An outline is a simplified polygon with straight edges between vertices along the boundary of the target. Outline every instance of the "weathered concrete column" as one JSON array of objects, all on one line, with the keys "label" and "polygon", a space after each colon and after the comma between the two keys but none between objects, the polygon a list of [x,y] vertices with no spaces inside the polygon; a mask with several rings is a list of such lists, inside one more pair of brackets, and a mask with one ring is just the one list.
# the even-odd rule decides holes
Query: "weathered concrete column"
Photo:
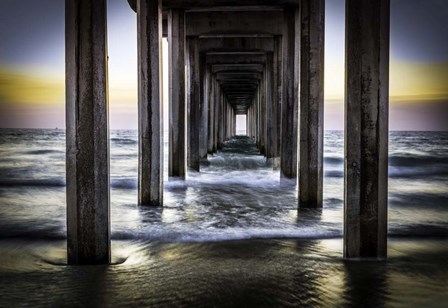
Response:
[{"label": "weathered concrete column", "polygon": [[225,107],[225,115],[224,136],[224,140],[229,140],[230,136],[230,128],[232,124],[229,105],[226,100],[224,107]]},{"label": "weathered concrete column", "polygon": [[256,145],[259,147],[260,147],[260,110],[259,106],[260,102],[260,89],[259,91],[260,86],[259,84],[255,97],[255,103],[254,107],[255,107],[254,111],[255,115],[255,129],[254,129]]},{"label": "weathered concrete column", "polygon": [[200,65],[201,99],[200,104],[201,108],[200,109],[201,117],[200,122],[201,120],[200,127],[200,155],[202,159],[207,158],[208,121],[208,106],[207,75],[211,73],[209,71],[211,67],[206,65],[206,60],[205,55],[200,55]]},{"label": "weathered concrete column", "polygon": [[251,106],[248,111],[247,116],[247,134],[251,139],[253,135],[253,133],[252,135],[253,119],[252,113],[253,107]]},{"label": "weathered concrete column", "polygon": [[280,157],[281,147],[281,118],[282,114],[281,110],[282,102],[282,78],[283,74],[282,63],[283,59],[282,50],[282,41],[281,36],[275,36],[274,39],[274,85],[275,83],[273,102],[274,102],[277,128],[276,129],[276,148],[275,157]]},{"label": "weathered concrete column", "polygon": [[251,107],[249,107],[248,111],[247,109],[246,120],[246,134],[247,136],[251,136]]},{"label": "weathered concrete column", "polygon": [[109,198],[109,140],[107,70],[107,39],[106,21],[107,17],[106,0],[66,0],[66,145],[66,174],[67,186],[66,190],[67,210],[67,258],[68,264],[106,264],[110,262],[110,221]]},{"label": "weathered concrete column", "polygon": [[213,153],[216,153],[218,149],[218,137],[219,115],[219,111],[220,91],[220,87],[215,77],[214,80],[214,94],[212,103],[214,106],[214,114],[213,127],[214,125],[213,132]]},{"label": "weathered concrete column", "polygon": [[162,95],[161,56],[162,22],[162,12],[161,1],[137,0],[137,7],[138,41],[138,63],[139,85],[138,90],[139,94],[138,98],[139,120],[139,185],[138,200],[140,205],[163,206],[163,154]]},{"label": "weathered concrete column", "polygon": [[302,0],[301,13],[301,21],[300,94],[300,125],[299,192],[299,207],[322,207],[323,189],[323,153],[324,125],[323,120],[324,114],[324,38],[325,0]]},{"label": "weathered concrete column", "polygon": [[214,123],[215,107],[214,100],[215,84],[212,73],[211,73],[209,69],[208,68],[207,81],[207,88],[208,96],[207,94],[208,100],[207,98],[208,104],[208,152],[209,154],[213,154]]},{"label": "weathered concrete column", "polygon": [[389,38],[390,0],[347,0],[346,7],[346,90],[345,115],[346,119],[345,152],[344,244],[344,257],[349,258],[371,257],[376,258],[385,258],[387,254],[388,145],[388,124]]},{"label": "weathered concrete column", "polygon": [[218,104],[219,105],[218,112],[218,138],[218,149],[221,149],[224,141],[224,96],[223,91],[220,91],[219,99]]},{"label": "weathered concrete column", "polygon": [[201,97],[200,92],[200,80],[199,57],[199,43],[197,37],[188,37],[188,92],[188,147],[188,167],[196,171],[200,171],[200,131],[201,125],[200,102]]},{"label": "weathered concrete column", "polygon": [[267,127],[266,158],[270,159],[274,158],[277,151],[277,139],[277,121],[276,108],[275,103],[273,98],[274,82],[274,72],[273,53],[268,53],[267,55],[266,72],[265,76],[266,80],[266,113]]},{"label": "weathered concrete column", "polygon": [[261,153],[265,156],[267,155],[266,152],[267,145],[266,144],[267,136],[267,132],[266,121],[267,123],[266,100],[267,89],[265,74],[266,76],[266,65],[263,73],[261,81],[260,82],[260,149]]},{"label": "weathered concrete column", "polygon": [[231,120],[231,110],[230,106],[226,101],[226,106],[225,104],[226,110],[226,122],[225,139],[228,140],[231,136],[231,129],[232,125]]},{"label": "weathered concrete column", "polygon": [[168,15],[168,32],[169,54],[169,117],[169,177],[176,177],[185,178],[185,147],[186,129],[185,122],[186,118],[185,99],[185,14],[183,10],[171,9]]},{"label": "weathered concrete column", "polygon": [[298,90],[299,53],[300,31],[300,16],[298,7],[290,7],[285,9],[283,43],[283,76],[282,121],[281,156],[281,161],[280,166],[282,178],[297,180],[297,151],[298,129]]},{"label": "weathered concrete column", "polygon": [[[231,111],[232,109],[232,135],[231,135],[232,137],[236,135],[236,114],[234,109],[232,107]],[[247,130],[246,133],[247,135]],[[247,122],[247,119],[246,120]]]}]

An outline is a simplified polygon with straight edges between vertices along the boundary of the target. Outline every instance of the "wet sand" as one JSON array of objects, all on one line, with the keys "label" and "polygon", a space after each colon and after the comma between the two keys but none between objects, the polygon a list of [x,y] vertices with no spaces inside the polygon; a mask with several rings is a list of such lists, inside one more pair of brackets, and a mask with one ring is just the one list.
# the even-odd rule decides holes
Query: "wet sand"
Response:
[{"label": "wet sand", "polygon": [[389,258],[385,261],[347,261],[342,258],[342,239],[310,240],[257,239],[251,240],[198,243],[151,243],[123,241],[113,241],[113,259],[116,264],[107,266],[65,266],[65,241],[31,241],[0,240],[0,307],[28,306],[39,307],[87,307],[164,306],[179,307],[395,307],[446,307],[448,300],[448,242],[444,240],[393,239],[389,243]]}]

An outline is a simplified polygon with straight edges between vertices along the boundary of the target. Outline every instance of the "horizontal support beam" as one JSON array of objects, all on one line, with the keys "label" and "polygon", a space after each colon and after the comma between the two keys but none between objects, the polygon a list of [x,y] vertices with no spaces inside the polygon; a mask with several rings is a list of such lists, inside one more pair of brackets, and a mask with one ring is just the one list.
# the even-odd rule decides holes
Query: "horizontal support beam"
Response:
[{"label": "horizontal support beam", "polygon": [[252,34],[275,35],[281,35],[283,19],[282,11],[235,11],[231,12],[225,11],[215,12],[190,12],[186,14],[187,29],[186,30],[187,35],[198,36],[217,34],[240,34],[247,35]]},{"label": "horizontal support beam", "polygon": [[269,37],[246,37],[206,38],[201,38],[199,48],[201,52],[207,52],[213,50],[224,50],[234,51],[241,50],[239,51],[251,50],[267,52],[274,52],[274,36]]},{"label": "horizontal support beam", "polygon": [[266,55],[253,55],[251,56],[238,54],[240,55],[215,55],[210,54],[206,55],[206,63],[209,64],[265,64],[266,62]]},{"label": "horizontal support beam", "polygon": [[[279,9],[283,6],[295,5],[299,5],[300,0],[163,0],[163,9],[174,8],[180,8],[192,10],[211,11],[215,10],[226,11],[242,10],[253,11],[263,10],[264,11],[269,9],[274,10]],[[133,10],[136,11],[136,0],[127,0]]]},{"label": "horizontal support beam", "polygon": [[242,71],[263,72],[263,65],[259,64],[230,64],[226,65],[222,64],[218,64],[216,65],[212,65],[212,73],[215,73],[227,71],[234,71],[232,72]]}]

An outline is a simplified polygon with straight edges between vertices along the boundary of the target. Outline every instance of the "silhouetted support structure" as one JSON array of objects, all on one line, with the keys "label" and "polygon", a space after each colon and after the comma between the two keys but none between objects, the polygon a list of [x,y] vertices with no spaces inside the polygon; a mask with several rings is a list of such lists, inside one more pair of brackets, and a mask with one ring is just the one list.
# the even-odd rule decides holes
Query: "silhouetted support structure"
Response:
[{"label": "silhouetted support structure", "polygon": [[[200,172],[201,162],[218,151],[225,141],[236,135],[236,115],[246,115],[247,135],[254,139],[262,154],[280,170],[281,182],[296,184],[299,176],[299,207],[322,207],[323,182],[324,52],[325,0],[127,0],[137,13],[138,29],[139,125],[139,174],[138,201],[140,205],[163,206],[163,159],[161,51],[161,36],[168,37],[169,73],[169,156],[168,173],[170,178],[185,179],[187,170]],[[389,33],[389,0],[346,0],[347,15],[345,189],[344,255],[349,258],[368,257],[385,257],[387,248],[387,145]],[[70,264],[105,263],[110,261],[109,210],[109,161],[107,103],[107,61],[105,0],[66,0],[67,84],[67,181],[68,257]]]},{"label": "silhouetted support structure", "polygon": [[67,192],[67,259],[69,264],[105,264],[110,262],[109,172],[108,111],[107,76],[106,13],[106,0],[66,0],[66,140],[67,152],[66,156]]},{"label": "silhouetted support structure", "polygon": [[186,164],[185,160],[186,156],[186,115],[185,92],[186,87],[185,78],[185,11],[178,9],[171,9],[168,13],[168,31],[169,53],[169,172],[169,176],[174,177],[185,178],[186,172],[185,173]]},{"label": "silhouetted support structure", "polygon": [[299,7],[288,7],[284,13],[283,55],[284,62],[283,69],[283,88],[282,111],[282,124],[281,147],[281,176],[288,179],[297,180],[297,153],[298,131],[298,112],[299,84],[299,65],[300,31],[300,14]]},{"label": "silhouetted support structure", "polygon": [[323,122],[324,96],[324,34],[325,0],[302,0],[301,15],[301,45],[300,74],[300,135],[299,176],[299,203],[300,207],[322,207],[323,189],[323,150],[324,128]]},{"label": "silhouetted support structure", "polygon": [[162,24],[162,9],[160,0],[138,0],[137,5],[138,40],[138,67],[139,81],[138,88],[139,94],[138,98],[139,118],[139,169],[138,200],[140,205],[163,206],[163,150],[162,99],[161,56]]},{"label": "silhouetted support structure", "polygon": [[188,129],[188,167],[196,171],[200,171],[200,144],[201,122],[201,107],[200,84],[199,50],[199,41],[197,37],[189,37],[188,40],[188,77],[188,118],[189,122]]},{"label": "silhouetted support structure", "polygon": [[389,61],[389,30],[390,8],[389,0],[347,0],[346,7],[347,24],[346,31],[347,42],[346,57],[346,110],[345,161],[344,256],[350,258],[371,257],[384,259],[387,255],[387,227],[388,139],[388,103]]}]

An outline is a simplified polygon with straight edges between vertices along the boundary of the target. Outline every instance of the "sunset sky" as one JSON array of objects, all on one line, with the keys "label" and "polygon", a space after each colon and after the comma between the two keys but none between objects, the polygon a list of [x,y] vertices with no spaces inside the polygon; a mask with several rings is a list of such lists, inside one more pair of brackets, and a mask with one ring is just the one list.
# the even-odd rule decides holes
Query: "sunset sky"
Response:
[{"label": "sunset sky", "polygon": [[[0,0],[0,127],[46,128],[65,127],[64,78],[64,0]],[[391,130],[448,130],[448,32],[448,0],[391,0],[391,8],[390,126]],[[109,78],[111,128],[137,128],[137,68],[136,15],[129,7],[126,0],[108,0]],[[326,16],[325,129],[343,129],[344,67],[344,0],[327,0]],[[164,42],[164,55],[167,46]],[[166,78],[166,60],[164,68]]]}]

